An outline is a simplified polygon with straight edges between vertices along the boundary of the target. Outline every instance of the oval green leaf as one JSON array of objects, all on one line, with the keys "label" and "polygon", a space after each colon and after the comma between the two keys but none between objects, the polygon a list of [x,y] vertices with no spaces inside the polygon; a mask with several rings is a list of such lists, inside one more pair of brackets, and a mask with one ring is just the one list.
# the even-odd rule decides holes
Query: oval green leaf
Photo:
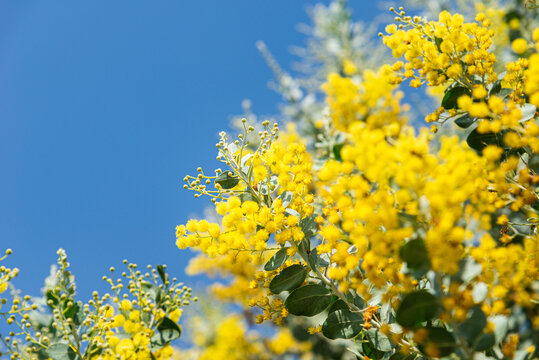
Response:
[{"label": "oval green leaf", "polygon": [[406,328],[412,328],[435,317],[439,310],[439,304],[437,298],[433,295],[425,290],[420,290],[410,293],[405,296],[396,313],[396,319],[397,323]]},{"label": "oval green leaf", "polygon": [[503,142],[502,140],[504,135],[503,131],[498,133],[479,133],[475,128],[468,136],[466,140],[467,144],[473,149],[478,151],[482,151],[486,146],[490,145],[494,145],[503,146]]},{"label": "oval green leaf", "polygon": [[366,333],[367,338],[368,338],[370,343],[379,351],[388,352],[392,350],[393,346],[389,338],[378,330],[379,329],[371,328]]},{"label": "oval green leaf", "polygon": [[438,327],[428,327],[424,328],[428,331],[428,336],[425,342],[419,345],[420,350],[424,352],[424,349],[428,343],[434,344],[440,352],[440,357],[447,356],[454,352],[456,346],[456,342],[454,336],[448,331],[444,328]]},{"label": "oval green leaf", "polygon": [[410,269],[418,269],[423,268],[428,266],[429,262],[429,258],[427,250],[424,241],[421,239],[413,239],[402,246],[400,250],[400,254],[401,259],[405,261]]},{"label": "oval green leaf", "polygon": [[308,239],[315,235],[318,230],[318,224],[315,220],[316,216],[312,215],[304,218],[300,221],[300,225],[303,233],[304,233],[304,237]]},{"label": "oval green leaf", "polygon": [[361,331],[364,320],[361,314],[352,312],[347,309],[341,309],[330,313],[328,317],[322,326],[322,332],[328,339],[351,339],[358,335]]},{"label": "oval green leaf", "polygon": [[458,328],[458,331],[462,338],[466,339],[469,345],[472,345],[480,334],[482,333],[487,324],[487,319],[480,306],[476,304],[471,310],[469,318],[465,321],[460,324]]},{"label": "oval green leaf", "polygon": [[165,270],[165,266],[159,264],[158,266],[157,264],[157,270],[160,278],[163,284],[165,284],[168,280],[168,275],[167,275]]},{"label": "oval green leaf", "polygon": [[469,89],[465,87],[461,86],[455,86],[447,91],[443,97],[441,105],[446,109],[453,109],[457,108],[457,101],[459,97],[465,95],[469,95],[470,93]]},{"label": "oval green leaf", "polygon": [[238,196],[242,203],[246,202],[247,201],[252,201],[258,203],[258,199],[249,191],[244,191]]},{"label": "oval green leaf", "polygon": [[181,330],[177,324],[169,318],[165,317],[160,322],[157,328],[158,332],[155,333],[150,339],[152,347],[159,348],[164,346],[174,340],[180,337],[181,333]]},{"label": "oval green leaf", "polygon": [[283,247],[274,254],[265,265],[264,268],[265,271],[271,271],[275,270],[281,266],[284,263],[288,257],[287,253],[288,247]]},{"label": "oval green leaf", "polygon": [[328,313],[331,313],[338,310],[349,310],[349,308],[347,304],[342,300],[338,299],[331,305],[328,311]]},{"label": "oval green leaf", "polygon": [[474,347],[475,352],[476,351],[485,351],[491,349],[495,344],[495,335],[493,334],[483,334],[477,341]]},{"label": "oval green leaf", "polygon": [[301,316],[313,316],[325,310],[330,305],[332,296],[330,291],[322,285],[314,284],[309,284],[302,287],[298,288],[291,292],[285,302],[285,307],[291,314]]},{"label": "oval green leaf", "polygon": [[520,120],[518,121],[523,122],[528,121],[534,117],[536,112],[536,107],[531,104],[527,103],[519,107],[521,111],[522,115],[522,116]]},{"label": "oval green leaf", "polygon": [[219,184],[220,185],[222,189],[230,189],[234,187],[239,183],[239,179],[238,177],[233,175],[234,174],[230,171],[223,171],[215,180],[215,184]]},{"label": "oval green leaf", "polygon": [[456,125],[462,128],[467,128],[473,124],[477,119],[478,118],[472,117],[467,113],[462,116],[456,119],[455,122]]},{"label": "oval green leaf", "polygon": [[298,264],[294,264],[284,269],[271,280],[269,287],[269,289],[272,293],[277,294],[281,293],[283,291],[289,291],[298,288],[304,281],[307,276],[308,272],[306,268],[302,265]]},{"label": "oval green leaf", "polygon": [[280,198],[282,201],[282,206],[285,208],[287,208],[290,203],[292,202],[294,194],[290,191],[285,191],[277,198]]}]

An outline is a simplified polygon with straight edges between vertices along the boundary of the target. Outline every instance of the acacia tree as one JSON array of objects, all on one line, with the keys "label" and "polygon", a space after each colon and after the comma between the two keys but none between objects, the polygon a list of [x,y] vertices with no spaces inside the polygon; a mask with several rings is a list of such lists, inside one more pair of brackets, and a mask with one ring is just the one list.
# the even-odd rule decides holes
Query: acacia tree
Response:
[{"label": "acacia tree", "polygon": [[[176,228],[177,246],[201,252],[189,265],[188,272],[226,276],[226,281],[213,284],[204,315],[187,320],[195,345],[176,353],[169,343],[180,336],[181,307],[189,303],[192,291],[168,277],[162,265],[144,275],[131,263],[121,276],[103,278],[112,286],[110,294],[96,295],[85,305],[75,299],[74,281],[64,251],[59,251],[59,269],[50,280],[41,300],[17,295],[1,300],[0,315],[17,329],[0,339],[11,358],[96,359],[209,358],[244,359],[295,358],[312,359],[414,359],[419,358],[530,359],[539,357],[539,258],[537,185],[539,181],[539,127],[536,109],[539,104],[539,23],[534,1],[451,1],[425,2],[407,1],[415,16],[408,15],[403,8],[390,9],[393,19],[376,41],[371,26],[353,22],[344,0],[312,8],[313,27],[306,29],[310,36],[306,49],[299,49],[301,73],[294,76],[280,68],[263,43],[257,45],[276,74],[274,85],[285,101],[281,114],[261,122],[247,105],[245,119],[236,118],[237,137],[222,132],[217,146],[222,169],[185,177],[186,188],[211,201],[214,211],[207,219],[194,219]],[[0,294],[5,291],[18,270],[1,267]],[[219,311],[215,301],[240,304],[242,312]],[[275,336],[263,336],[253,323],[265,323],[275,327]],[[276,122],[287,124],[282,131]]]},{"label": "acacia tree", "polygon": [[[305,51],[309,60],[321,60],[309,77],[294,78],[278,67],[263,45],[259,46],[276,72],[276,83],[287,102],[282,115],[297,125],[282,131],[268,120],[255,127],[251,113],[236,139],[221,132],[218,159],[224,166],[209,175],[198,168],[198,175],[185,177],[186,188],[211,198],[218,216],[209,220],[193,220],[177,227],[177,246],[199,250],[203,254],[192,262],[190,271],[229,274],[231,282],[213,287],[215,297],[243,304],[259,323],[270,321],[287,329],[307,323],[311,341],[348,339],[348,351],[361,357],[375,358],[432,357],[537,358],[539,282],[537,226],[537,199],[539,135],[536,109],[539,99],[537,16],[532,3],[475,3],[462,7],[463,13],[440,10],[436,17],[408,16],[402,8],[390,10],[396,17],[380,36],[395,58],[378,67],[361,60],[361,50],[350,45],[359,42],[342,0],[324,8],[326,31],[315,32],[320,41]],[[422,124],[411,126],[408,119],[414,112],[414,106],[402,105],[402,85],[414,88],[426,86],[439,104],[431,109]],[[331,40],[333,52],[323,52],[325,40]]]}]

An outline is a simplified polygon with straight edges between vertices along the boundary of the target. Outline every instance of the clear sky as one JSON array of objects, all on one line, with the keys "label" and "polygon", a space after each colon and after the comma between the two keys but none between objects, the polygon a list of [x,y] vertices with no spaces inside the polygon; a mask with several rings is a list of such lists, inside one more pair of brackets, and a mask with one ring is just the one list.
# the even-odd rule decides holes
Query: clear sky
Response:
[{"label": "clear sky", "polygon": [[[295,60],[289,53],[290,45],[304,45],[305,37],[296,31],[296,23],[309,21],[304,9],[315,1],[285,0],[190,0],[94,0],[90,1],[46,0],[3,0],[0,7],[0,249],[12,248],[14,252],[6,264],[21,267],[21,275],[15,283],[25,293],[36,295],[56,258],[57,247],[66,248],[82,297],[87,298],[92,289],[105,290],[101,277],[111,265],[119,267],[124,257],[140,265],[166,263],[171,274],[194,284],[197,280],[185,278],[184,269],[191,253],[175,248],[175,225],[186,222],[191,214],[201,214],[209,201],[182,189],[184,174],[194,174],[198,165],[210,170],[217,166],[215,146],[219,131],[228,128],[230,114],[240,114],[242,99],[251,98],[256,113],[275,114],[280,97],[266,86],[272,75],[254,46],[257,40],[264,40],[282,65],[287,68]],[[351,0],[355,19],[368,19],[373,16],[377,1]]]}]

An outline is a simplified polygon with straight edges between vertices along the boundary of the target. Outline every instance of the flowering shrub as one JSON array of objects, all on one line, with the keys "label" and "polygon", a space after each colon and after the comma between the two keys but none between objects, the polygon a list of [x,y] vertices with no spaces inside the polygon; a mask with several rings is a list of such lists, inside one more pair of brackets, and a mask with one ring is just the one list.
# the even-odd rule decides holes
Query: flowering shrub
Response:
[{"label": "flowering shrub", "polygon": [[[537,227],[539,204],[537,200],[539,145],[536,106],[539,106],[538,49],[539,31],[518,26],[519,36],[510,43],[514,60],[501,63],[492,48],[501,44],[490,19],[481,11],[468,21],[461,14],[442,11],[435,22],[420,16],[411,17],[401,8],[395,11],[397,24],[388,25],[381,36],[397,61],[374,69],[362,69],[349,59],[343,59],[341,71],[328,73],[322,88],[326,96],[326,108],[307,124],[297,119],[299,134],[291,128],[283,132],[266,120],[258,132],[243,119],[243,130],[235,140],[221,132],[218,160],[225,166],[209,176],[199,168],[197,176],[187,176],[185,188],[210,197],[218,217],[211,220],[192,220],[177,227],[177,247],[196,249],[205,254],[192,262],[191,271],[218,272],[232,276],[231,283],[214,287],[215,296],[251,307],[258,323],[268,321],[289,327],[299,317],[313,317],[308,333],[321,333],[327,339],[350,339],[349,351],[366,358],[443,357],[453,355],[464,357],[524,358],[538,356],[535,346],[539,341],[539,272]],[[411,87],[445,88],[440,106],[425,119],[434,125],[431,130],[411,127],[398,85],[409,78]],[[465,129],[465,142],[456,137],[433,132],[454,125]],[[312,124],[317,130],[300,134]]]},{"label": "flowering shrub", "polygon": [[[182,307],[190,303],[191,290],[167,276],[164,266],[158,265],[156,270],[148,266],[148,273],[142,274],[135,264],[129,264],[124,260],[127,270],[118,277],[114,277],[115,269],[111,268],[111,277],[102,277],[110,286],[111,292],[101,296],[95,291],[92,295],[92,299],[85,304],[75,299],[76,286],[64,251],[58,250],[58,267],[43,289],[43,298],[33,299],[29,296],[20,297],[17,292],[13,293],[11,305],[7,311],[0,308],[0,314],[13,329],[8,336],[0,336],[0,340],[5,348],[3,355],[10,355],[12,359],[52,359],[56,360],[79,359],[105,360],[114,359],[170,359],[173,355],[173,350],[169,343],[181,335],[181,328],[178,323],[183,311]],[[2,285],[16,274],[17,270],[2,269]],[[5,306],[9,302],[4,298],[0,298],[0,303]]]},{"label": "flowering shrub", "polygon": [[[188,322],[193,347],[176,352],[169,344],[181,335],[179,321],[183,306],[190,302],[191,290],[169,278],[163,265],[143,274],[131,263],[120,277],[104,277],[112,291],[102,296],[96,293],[86,305],[75,299],[75,285],[64,251],[59,250],[58,270],[39,300],[13,292],[11,303],[0,297],[0,315],[16,329],[1,338],[5,350],[13,359],[168,359],[172,358],[227,359],[404,359],[443,358],[536,360],[539,356],[539,207],[537,186],[539,179],[539,23],[535,1],[504,2],[473,0],[458,3],[457,11],[446,11],[456,4],[450,0],[427,3],[424,14],[409,16],[403,8],[389,9],[395,18],[380,35],[379,46],[373,44],[367,27],[352,23],[344,0],[314,7],[310,43],[302,52],[306,75],[295,78],[280,68],[263,43],[257,45],[276,74],[276,85],[286,102],[281,115],[286,125],[284,130],[273,120],[258,121],[246,102],[246,118],[236,121],[237,137],[221,131],[217,149],[222,168],[186,176],[184,188],[209,199],[214,213],[205,219],[192,219],[176,227],[176,246],[198,252],[186,271],[224,277],[228,280],[211,286],[212,303]],[[19,270],[0,267],[0,294],[4,294]],[[214,300],[238,304],[242,312],[219,311]],[[420,102],[404,103],[405,94],[416,94],[422,86],[428,89]],[[255,330],[262,323],[276,328],[272,336]],[[423,124],[411,119],[431,104]]]}]

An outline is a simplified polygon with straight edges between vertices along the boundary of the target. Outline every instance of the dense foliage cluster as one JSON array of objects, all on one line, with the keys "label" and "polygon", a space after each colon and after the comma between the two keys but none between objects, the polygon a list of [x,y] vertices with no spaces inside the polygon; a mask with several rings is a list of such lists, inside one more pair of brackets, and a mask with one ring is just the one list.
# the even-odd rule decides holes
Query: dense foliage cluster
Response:
[{"label": "dense foliage cluster", "polygon": [[[418,359],[422,358],[539,359],[539,200],[539,19],[534,1],[499,2],[475,0],[467,2],[434,2],[413,17],[402,8],[390,8],[395,19],[385,27],[378,45],[372,45],[369,31],[352,22],[344,0],[313,8],[310,44],[301,51],[305,75],[294,77],[281,69],[262,42],[259,47],[276,74],[276,85],[286,102],[279,120],[287,124],[283,131],[274,119],[259,121],[246,104],[246,117],[236,122],[239,136],[220,133],[217,158],[222,168],[185,177],[185,188],[211,200],[212,212],[206,219],[192,219],[176,228],[176,245],[181,249],[189,248],[200,253],[189,265],[188,272],[222,276],[227,280],[211,286],[211,303],[188,322],[193,347],[175,352],[169,343],[180,336],[181,307],[189,303],[190,290],[168,277],[162,265],[143,275],[133,263],[121,277],[105,277],[111,288],[111,294],[97,295],[85,305],[75,300],[75,287],[64,252],[59,250],[59,270],[40,300],[15,295],[7,311],[0,307],[0,315],[20,329],[0,338],[12,358],[95,359],[167,359],[171,358],[224,359]],[[19,270],[0,267],[0,295]],[[232,314],[215,306],[215,300],[237,304],[243,311]],[[405,94],[422,96],[421,102],[404,103]],[[256,330],[262,323],[275,328],[273,334]],[[423,111],[426,121],[411,120]]]}]

